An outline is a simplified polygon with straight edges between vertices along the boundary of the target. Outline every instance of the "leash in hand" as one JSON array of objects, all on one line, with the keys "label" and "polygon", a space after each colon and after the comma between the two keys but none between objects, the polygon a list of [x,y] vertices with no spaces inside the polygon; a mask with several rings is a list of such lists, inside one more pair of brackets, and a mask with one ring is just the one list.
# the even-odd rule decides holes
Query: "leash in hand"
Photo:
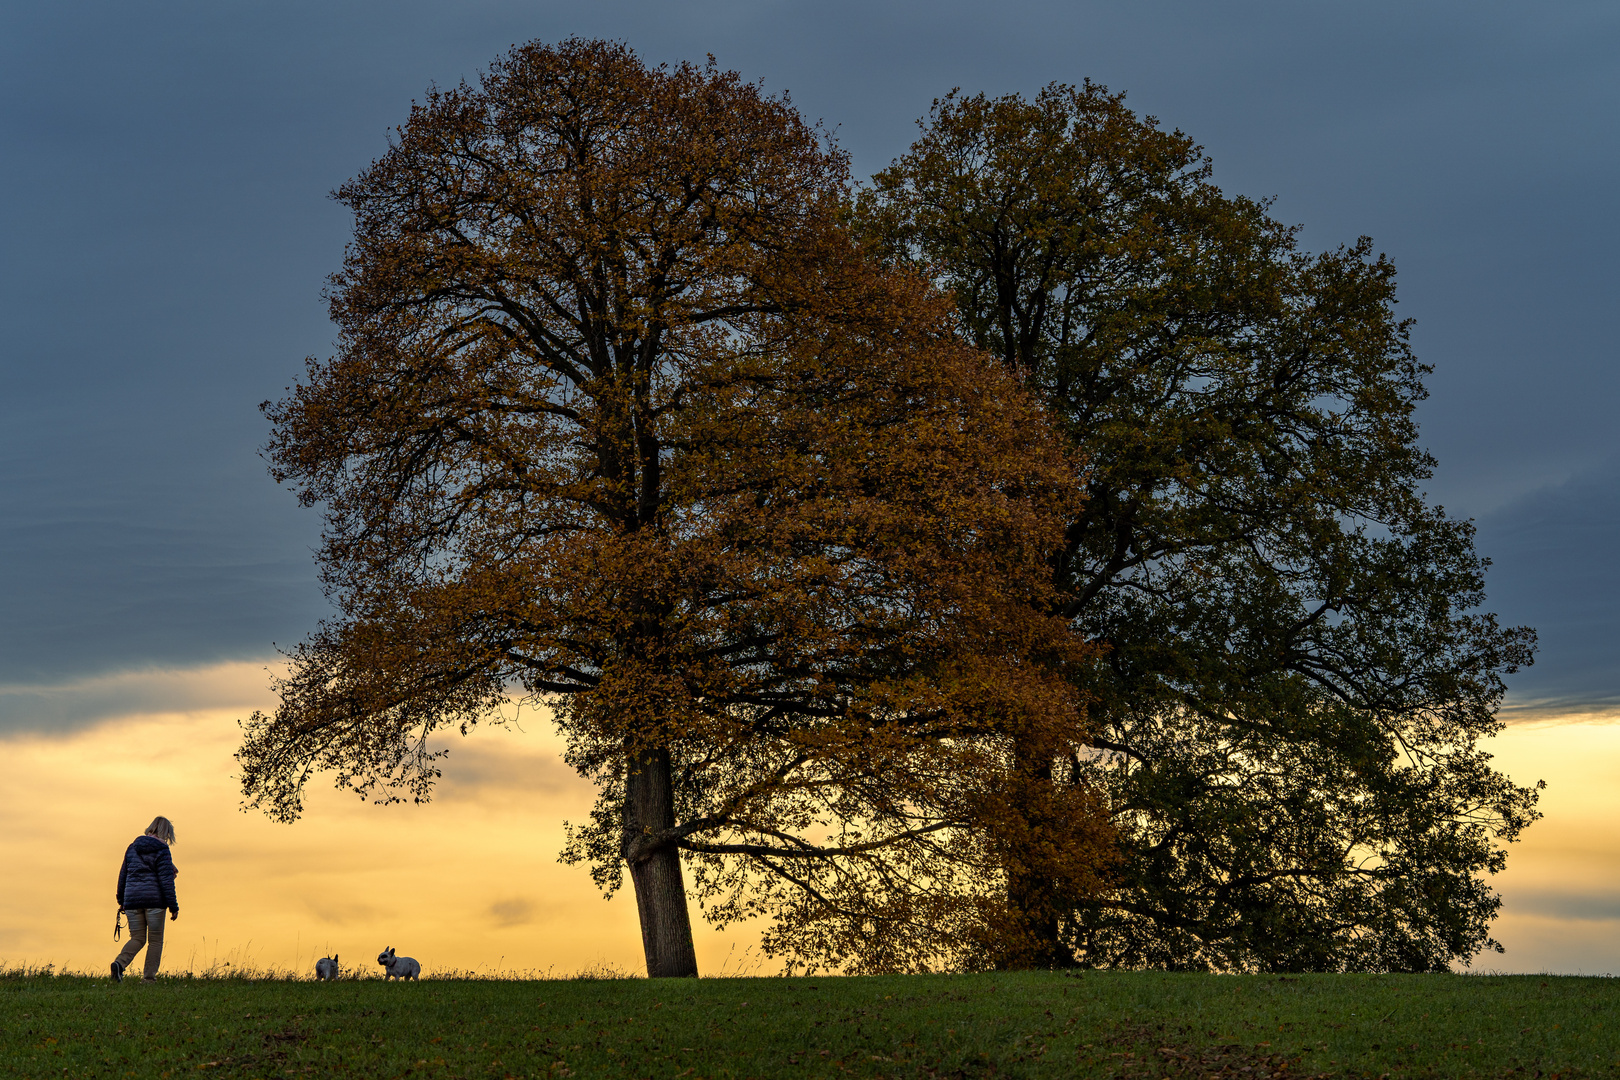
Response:
[{"label": "leash in hand", "polygon": [[119,939],[122,928],[122,923],[123,909],[120,908],[115,915],[115,925],[113,939],[116,943]]}]

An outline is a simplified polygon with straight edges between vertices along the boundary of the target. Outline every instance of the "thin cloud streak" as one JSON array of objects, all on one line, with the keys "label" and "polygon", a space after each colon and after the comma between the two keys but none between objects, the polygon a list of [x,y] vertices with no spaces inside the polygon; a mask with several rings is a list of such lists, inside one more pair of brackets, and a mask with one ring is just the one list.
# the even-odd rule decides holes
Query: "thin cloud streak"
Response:
[{"label": "thin cloud streak", "polygon": [[1530,890],[1515,891],[1513,898],[1514,911],[1527,914],[1545,916],[1564,921],[1591,922],[1620,922],[1620,893],[1591,894]]},{"label": "thin cloud streak", "polygon": [[272,673],[281,667],[279,656],[275,661],[243,661],[188,668],[152,668],[95,675],[85,678],[45,683],[0,683],[0,734],[15,732],[52,732],[64,735],[112,718],[126,718],[162,714],[186,714],[208,710],[238,709],[245,713],[274,707],[275,699],[269,687]]}]

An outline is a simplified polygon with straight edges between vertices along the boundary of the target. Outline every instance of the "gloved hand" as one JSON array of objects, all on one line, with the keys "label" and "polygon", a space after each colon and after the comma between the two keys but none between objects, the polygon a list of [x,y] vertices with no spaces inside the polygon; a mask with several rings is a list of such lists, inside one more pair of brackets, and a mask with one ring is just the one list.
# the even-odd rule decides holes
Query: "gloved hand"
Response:
[{"label": "gloved hand", "polygon": [[170,908],[170,919],[173,921],[178,919],[178,905]]}]

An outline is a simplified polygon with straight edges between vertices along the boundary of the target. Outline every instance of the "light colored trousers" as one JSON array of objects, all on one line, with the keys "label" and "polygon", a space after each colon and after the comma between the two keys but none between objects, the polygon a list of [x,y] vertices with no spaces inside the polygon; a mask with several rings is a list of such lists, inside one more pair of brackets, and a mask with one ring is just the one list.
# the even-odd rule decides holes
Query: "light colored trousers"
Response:
[{"label": "light colored trousers", "polygon": [[147,948],[144,964],[144,978],[154,978],[160,966],[163,948],[165,908],[149,909],[126,909],[129,934],[128,941],[116,959],[122,968],[127,968],[137,952],[146,944]]}]

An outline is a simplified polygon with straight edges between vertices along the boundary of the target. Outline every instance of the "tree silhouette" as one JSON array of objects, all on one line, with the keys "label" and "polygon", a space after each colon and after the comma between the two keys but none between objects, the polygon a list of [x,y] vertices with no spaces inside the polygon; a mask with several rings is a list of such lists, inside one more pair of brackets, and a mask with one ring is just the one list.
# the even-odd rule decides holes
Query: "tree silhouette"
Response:
[{"label": "tree silhouette", "polygon": [[[1091,84],[1049,86],[1035,98],[950,95],[938,103],[911,151],[875,177],[859,213],[870,243],[894,264],[924,267],[956,295],[964,332],[1022,380],[1090,461],[1086,490],[1052,567],[1057,613],[1106,652],[1102,663],[1078,670],[1098,728],[1093,752],[1070,770],[1108,788],[1123,846],[1117,886],[1041,923],[1049,962],[1187,968],[1440,970],[1485,948],[1498,899],[1479,876],[1502,868],[1503,849],[1535,816],[1535,794],[1494,771],[1478,742],[1497,730],[1503,675],[1532,660],[1535,634],[1482,615],[1484,561],[1474,552],[1472,527],[1428,504],[1421,490],[1434,462],[1419,446],[1413,415],[1428,370],[1409,351],[1406,324],[1394,318],[1394,269],[1368,242],[1310,257],[1260,203],[1224,194],[1210,182],[1211,165],[1189,138],[1134,115],[1120,96]],[[1010,879],[1014,909],[1049,909],[1041,881]]]}]

